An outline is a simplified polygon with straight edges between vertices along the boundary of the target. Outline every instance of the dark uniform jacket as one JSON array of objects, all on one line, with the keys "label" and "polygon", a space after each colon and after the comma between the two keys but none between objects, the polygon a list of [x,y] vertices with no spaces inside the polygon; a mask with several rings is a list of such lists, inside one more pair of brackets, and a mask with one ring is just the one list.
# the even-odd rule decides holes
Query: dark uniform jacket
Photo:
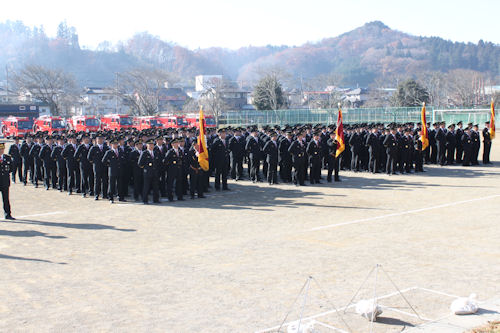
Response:
[{"label": "dark uniform jacket", "polygon": [[278,144],[277,140],[275,141],[269,140],[265,145],[263,149],[264,154],[266,154],[266,162],[269,163],[278,163]]}]

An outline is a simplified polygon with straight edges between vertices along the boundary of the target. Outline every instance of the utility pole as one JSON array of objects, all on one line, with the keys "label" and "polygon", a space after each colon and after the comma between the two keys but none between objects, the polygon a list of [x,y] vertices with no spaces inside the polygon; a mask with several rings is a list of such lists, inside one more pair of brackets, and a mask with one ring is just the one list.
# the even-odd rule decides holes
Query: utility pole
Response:
[{"label": "utility pole", "polygon": [[11,102],[10,101],[9,92],[9,72],[7,63],[5,67],[6,69],[6,91],[7,103]]},{"label": "utility pole", "polygon": [[115,76],[116,74],[115,85],[115,110],[117,114],[119,113],[118,110],[118,74],[116,71]]}]

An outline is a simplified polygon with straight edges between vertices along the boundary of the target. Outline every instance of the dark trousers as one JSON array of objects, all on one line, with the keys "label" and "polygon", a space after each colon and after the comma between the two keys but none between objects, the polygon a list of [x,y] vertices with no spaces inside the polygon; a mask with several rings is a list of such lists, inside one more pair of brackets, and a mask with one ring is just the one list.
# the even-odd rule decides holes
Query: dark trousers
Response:
[{"label": "dark trousers", "polygon": [[2,186],[1,189],[2,195],[3,205],[5,216],[7,216],[11,214],[11,210],[9,198],[9,187],[7,186]]},{"label": "dark trousers", "polygon": [[379,153],[376,151],[370,151],[369,155],[369,159],[368,170],[373,173],[376,173],[378,170],[378,166],[379,162],[378,157]]},{"label": "dark trousers", "polygon": [[470,166],[471,164],[472,151],[469,147],[469,149],[464,149],[463,153],[464,153],[462,165],[465,166]]},{"label": "dark trousers", "polygon": [[68,175],[66,167],[66,165],[63,161],[63,163],[58,163],[57,173],[58,183],[58,189],[66,191],[68,187]]},{"label": "dark trousers", "polygon": [[305,159],[303,160],[298,160],[294,162],[294,182],[295,184],[304,185],[306,173],[306,161]]},{"label": "dark trousers", "polygon": [[457,163],[461,163],[463,158],[463,150],[462,146],[457,146],[456,149],[456,161]]},{"label": "dark trousers", "polygon": [[280,174],[283,181],[287,182],[291,182],[292,180],[292,161],[289,159],[283,159],[280,164]]},{"label": "dark trousers", "polygon": [[259,172],[260,166],[260,159],[256,158],[252,158],[254,159],[250,159],[250,166],[251,164],[250,171],[250,179],[254,181],[256,181],[260,180]]},{"label": "dark trousers", "polygon": [[389,174],[395,174],[396,168],[396,160],[394,159],[397,157],[393,154],[388,154],[387,156],[386,169],[386,173]]},{"label": "dark trousers", "polygon": [[434,144],[430,146],[431,151],[430,158],[430,163],[435,164],[437,163],[438,149],[436,144]]},{"label": "dark trousers", "polygon": [[88,167],[84,167],[82,166],[80,167],[81,179],[81,192],[85,194],[86,194],[90,191],[92,193],[93,193],[94,183],[94,174],[92,169]]},{"label": "dark trousers", "polygon": [[354,171],[359,171],[360,169],[360,167],[359,154],[354,152],[355,151],[351,151],[351,170]]},{"label": "dark trousers", "polygon": [[203,192],[202,175],[202,170],[191,170],[189,173],[190,190],[190,194],[192,198],[194,197],[196,192],[198,197],[199,197],[203,196]]},{"label": "dark trousers", "polygon": [[38,185],[38,181],[42,181],[43,183],[43,170],[42,161],[39,159],[35,158],[34,163],[34,170],[35,168],[34,178],[33,180],[35,185]]},{"label": "dark trousers", "polygon": [[123,175],[114,175],[109,177],[109,183],[107,192],[110,200],[113,200],[116,195],[118,189],[118,195],[120,200],[124,199],[124,194],[121,182],[119,181],[124,179]]},{"label": "dark trousers", "polygon": [[182,170],[178,167],[171,167],[167,172],[167,196],[169,200],[173,200],[173,194],[174,182],[175,184],[175,192],[178,199],[182,199],[183,197],[183,189]]},{"label": "dark trousers", "polygon": [[447,164],[453,164],[455,159],[455,146],[453,146],[449,145],[447,148]]},{"label": "dark trousers", "polygon": [[271,162],[269,163],[268,164],[268,170],[267,179],[269,184],[277,184],[278,180],[277,173],[277,162]]},{"label": "dark trousers", "polygon": [[337,158],[331,155],[329,155],[328,160],[328,164],[327,181],[330,182],[332,181],[332,171],[334,174],[334,180],[337,181],[339,180],[339,172],[340,162],[340,158]]},{"label": "dark trousers", "polygon": [[141,196],[143,191],[143,173],[142,169],[138,167],[134,167],[133,174],[133,192],[134,200],[138,201],[139,200],[139,196]]},{"label": "dark trousers", "polygon": [[310,180],[311,184],[318,183],[320,182],[321,174],[321,159],[317,158],[319,159],[313,159],[311,160],[310,171]]},{"label": "dark trousers", "polygon": [[94,178],[95,176],[94,183],[94,193],[95,197],[100,195],[102,190],[103,197],[107,197],[108,182],[107,171],[94,168]]},{"label": "dark trousers", "polygon": [[227,189],[228,167],[227,163],[224,162],[226,161],[219,161],[219,163],[215,165],[215,180],[214,185],[216,189],[220,189],[221,177],[222,179],[222,185],[223,189]]},{"label": "dark trousers", "polygon": [[44,178],[45,188],[49,188],[51,184],[54,189],[57,187],[57,168],[53,165],[48,164],[44,163]]},{"label": "dark trousers", "polygon": [[148,196],[150,191],[152,190],[153,192],[153,202],[158,204],[159,200],[159,179],[157,175],[149,175],[144,174],[143,181],[143,201],[144,203],[148,203]]},{"label": "dark trousers", "polygon": [[159,187],[160,195],[161,197],[165,197],[167,196],[166,183],[167,183],[166,179],[167,175],[166,174],[166,170],[162,169],[159,172]]},{"label": "dark trousers", "polygon": [[423,172],[423,159],[424,153],[421,151],[416,151],[414,157],[415,155],[415,172]]},{"label": "dark trousers", "polygon": [[483,164],[490,163],[490,156],[491,146],[491,142],[489,143],[484,143],[483,148]]},{"label": "dark trousers", "polygon": [[24,169],[23,176],[23,180],[25,184],[27,183],[28,179],[28,171],[29,173],[29,179],[32,183],[33,182],[33,178],[34,174],[33,175],[34,169],[34,161],[28,158],[23,158]]},{"label": "dark trousers", "polygon": [[19,181],[22,182],[23,180],[23,165],[22,160],[19,160],[14,162],[14,167],[12,173],[12,181],[15,182],[16,180],[16,172],[18,175]]},{"label": "dark trousers", "polygon": [[80,188],[79,181],[77,181],[76,173],[78,169],[72,166],[68,167],[67,165],[66,169],[67,171],[68,191],[68,192],[72,193],[74,188],[76,187]]},{"label": "dark trousers", "polygon": [[437,157],[437,163],[441,165],[441,166],[445,165],[445,156],[446,148],[444,144],[438,144]]},{"label": "dark trousers", "polygon": [[232,179],[237,179],[239,180],[243,178],[243,158],[236,157],[231,157],[230,163],[231,165],[231,171],[230,169]]}]

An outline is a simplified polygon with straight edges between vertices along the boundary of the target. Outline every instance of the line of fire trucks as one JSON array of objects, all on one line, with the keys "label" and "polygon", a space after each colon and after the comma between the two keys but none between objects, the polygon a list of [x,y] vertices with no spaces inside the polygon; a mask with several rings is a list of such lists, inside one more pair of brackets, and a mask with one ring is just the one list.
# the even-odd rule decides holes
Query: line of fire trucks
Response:
[{"label": "line of fire trucks", "polygon": [[[53,116],[41,116],[33,120],[27,117],[21,117],[9,116],[1,121],[1,132],[4,137],[14,136],[23,137],[28,133],[47,132],[51,134],[65,130],[71,130],[89,132],[101,130],[114,130],[118,131],[134,128],[140,130],[154,128],[176,128],[199,127],[199,114],[175,115],[170,114],[157,116],[144,116],[136,117],[128,115],[118,114],[111,114],[99,117],[89,115],[85,116],[75,116],[65,119],[61,117]],[[217,127],[213,116],[205,115],[206,127],[211,128]]]}]

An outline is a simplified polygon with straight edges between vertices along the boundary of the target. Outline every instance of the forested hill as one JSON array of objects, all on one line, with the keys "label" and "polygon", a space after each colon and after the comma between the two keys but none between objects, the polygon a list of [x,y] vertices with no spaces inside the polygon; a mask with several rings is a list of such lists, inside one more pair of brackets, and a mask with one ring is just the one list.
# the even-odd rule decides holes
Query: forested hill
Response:
[{"label": "forested hill", "polygon": [[[223,74],[235,80],[252,82],[263,69],[278,66],[284,69],[294,77],[312,78],[325,74],[333,73],[341,75],[344,84],[366,86],[378,78],[403,73],[409,75],[428,70],[445,72],[454,69],[470,69],[482,72],[497,81],[500,75],[500,46],[480,40],[477,44],[452,42],[438,37],[418,37],[391,29],[381,22],[375,21],[339,36],[299,46],[278,46],[248,47],[232,50],[214,47],[206,49],[191,50],[170,42],[164,41],[147,33],[139,33],[127,40],[114,45],[104,41],[94,50],[85,49],[80,46],[76,29],[61,22],[56,36],[47,36],[42,27],[29,28],[21,22],[10,22],[0,23],[0,68],[10,67],[13,71],[25,64],[39,64],[49,67],[61,68],[74,74],[81,85],[100,86],[112,84],[116,73],[143,66],[151,66],[175,73],[186,83],[191,82],[196,74]],[[0,79],[5,78],[5,70],[0,70]],[[175,41],[175,34],[170,38]]]}]

